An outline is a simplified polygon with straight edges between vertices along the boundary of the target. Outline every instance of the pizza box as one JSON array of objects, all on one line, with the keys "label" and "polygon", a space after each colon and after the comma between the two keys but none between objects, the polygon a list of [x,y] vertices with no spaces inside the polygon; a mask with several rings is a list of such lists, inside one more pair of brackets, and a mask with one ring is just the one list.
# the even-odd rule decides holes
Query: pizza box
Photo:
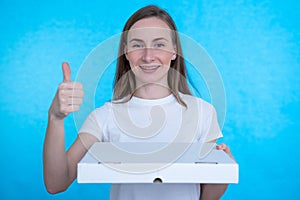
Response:
[{"label": "pizza box", "polygon": [[227,155],[224,151],[215,149],[215,144],[209,143],[174,143],[170,144],[164,143],[119,143],[99,142],[94,144],[83,158],[78,164],[77,169],[77,179],[78,183],[151,183],[155,182],[168,183],[238,183],[239,177],[239,165]]}]

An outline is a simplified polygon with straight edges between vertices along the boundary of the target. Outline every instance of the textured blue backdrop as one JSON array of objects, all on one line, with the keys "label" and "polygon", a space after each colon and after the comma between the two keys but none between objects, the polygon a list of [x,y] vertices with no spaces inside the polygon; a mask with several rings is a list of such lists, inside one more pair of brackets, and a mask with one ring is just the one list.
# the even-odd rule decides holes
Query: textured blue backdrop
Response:
[{"label": "textured blue backdrop", "polygon": [[[75,182],[66,192],[54,196],[47,193],[43,185],[42,164],[42,149],[47,119],[47,111],[58,85],[62,79],[61,68],[61,61],[70,61],[74,78],[81,64],[92,49],[109,37],[120,32],[127,18],[136,10],[145,5],[154,3],[168,10],[175,20],[180,32],[185,33],[204,47],[216,63],[223,79],[226,92],[227,113],[223,130],[224,137],[222,141],[228,143],[240,166],[240,184],[231,185],[222,199],[300,199],[299,188],[300,184],[299,159],[297,148],[299,144],[300,134],[299,114],[300,110],[300,35],[299,16],[300,4],[296,1],[257,1],[253,0],[243,1],[217,1],[176,0],[163,2],[159,1],[114,1],[110,2],[90,1],[81,2],[71,1],[49,1],[45,3],[38,1],[24,1],[0,0],[0,94],[1,146],[0,199],[86,199],[109,199],[109,185],[88,184],[80,185]],[[66,145],[69,146],[75,138],[77,133],[72,115],[66,119]],[[105,80],[106,93],[99,87],[95,100],[98,107],[110,91],[111,77]]]}]

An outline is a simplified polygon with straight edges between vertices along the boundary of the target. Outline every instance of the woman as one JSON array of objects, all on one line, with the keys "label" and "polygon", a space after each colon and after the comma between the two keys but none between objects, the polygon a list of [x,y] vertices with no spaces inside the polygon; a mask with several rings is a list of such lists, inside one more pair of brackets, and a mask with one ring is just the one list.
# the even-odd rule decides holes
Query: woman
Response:
[{"label": "woman", "polygon": [[[119,127],[114,118],[112,106],[117,105],[125,105],[131,109],[132,120],[145,127],[149,122],[149,112],[154,105],[161,105],[166,112],[164,127],[155,134],[147,137],[147,141],[154,142],[166,142],[171,141],[177,136],[173,134],[179,131],[180,121],[176,121],[185,109],[197,109],[201,108],[197,122],[196,140],[207,141],[209,131],[214,130],[216,134],[209,140],[216,141],[221,135],[216,119],[214,108],[209,104],[198,98],[192,97],[186,81],[186,70],[182,54],[181,47],[176,27],[171,17],[163,10],[155,6],[146,6],[132,15],[126,23],[121,37],[117,67],[114,85],[114,101],[107,103],[90,114],[79,131],[79,135],[69,150],[65,153],[64,138],[64,118],[70,113],[78,110],[83,98],[83,86],[79,83],[71,82],[70,67],[66,62],[62,64],[64,79],[58,89],[49,111],[48,124],[44,146],[44,179],[46,187],[49,193],[56,193],[66,190],[77,176],[77,164],[86,153],[91,145],[99,141],[117,142],[145,141],[145,137],[141,137],[138,133],[127,133]],[[200,199],[219,199],[228,187],[224,184],[201,184],[201,188],[196,184],[114,184],[111,189],[111,199]],[[216,146],[231,155],[228,147],[224,144]],[[194,100],[197,104],[198,108],[191,105],[189,99]]]}]

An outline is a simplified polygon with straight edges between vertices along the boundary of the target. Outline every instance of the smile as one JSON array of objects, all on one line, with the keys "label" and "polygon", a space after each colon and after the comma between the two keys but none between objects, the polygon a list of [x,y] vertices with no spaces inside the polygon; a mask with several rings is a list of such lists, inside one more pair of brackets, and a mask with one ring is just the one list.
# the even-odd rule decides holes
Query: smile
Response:
[{"label": "smile", "polygon": [[148,71],[153,70],[154,70],[160,67],[160,65],[152,65],[150,66],[138,66],[143,70],[150,70]]}]

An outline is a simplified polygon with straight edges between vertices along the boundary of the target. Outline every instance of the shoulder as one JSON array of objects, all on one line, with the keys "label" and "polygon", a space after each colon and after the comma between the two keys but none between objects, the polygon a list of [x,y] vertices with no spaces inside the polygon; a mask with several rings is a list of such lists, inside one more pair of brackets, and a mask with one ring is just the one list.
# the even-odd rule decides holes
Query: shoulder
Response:
[{"label": "shoulder", "polygon": [[112,102],[107,102],[105,103],[101,106],[97,108],[96,108],[89,114],[95,117],[97,117],[105,115],[107,116],[109,114],[112,107],[113,102],[112,104]]},{"label": "shoulder", "polygon": [[188,106],[193,104],[197,104],[199,108],[203,111],[208,112],[214,112],[215,108],[214,107],[212,104],[206,101],[199,97],[194,96],[186,94],[181,94],[181,98],[186,102]]}]

